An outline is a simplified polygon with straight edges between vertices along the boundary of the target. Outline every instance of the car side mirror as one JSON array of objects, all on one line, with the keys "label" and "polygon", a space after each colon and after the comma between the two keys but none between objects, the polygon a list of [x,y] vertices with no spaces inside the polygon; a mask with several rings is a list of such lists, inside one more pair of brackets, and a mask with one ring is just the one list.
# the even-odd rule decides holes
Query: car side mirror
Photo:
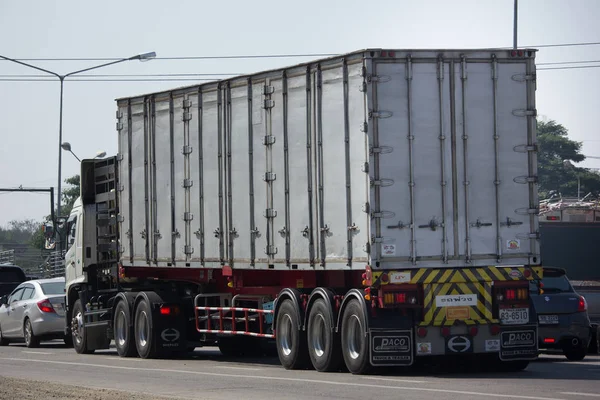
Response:
[{"label": "car side mirror", "polygon": [[1,297],[0,298],[0,306],[3,306],[8,304],[8,297],[9,296],[5,295]]}]

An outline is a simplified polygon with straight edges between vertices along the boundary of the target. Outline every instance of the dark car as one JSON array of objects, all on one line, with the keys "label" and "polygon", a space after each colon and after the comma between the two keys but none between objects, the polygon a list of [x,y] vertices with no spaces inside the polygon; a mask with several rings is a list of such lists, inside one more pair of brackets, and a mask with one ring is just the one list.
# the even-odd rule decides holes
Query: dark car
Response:
[{"label": "dark car", "polygon": [[18,285],[27,280],[26,275],[23,270],[19,267],[15,265],[9,264],[0,264],[0,297],[10,294]]},{"label": "dark car", "polygon": [[570,361],[578,361],[584,359],[591,337],[591,325],[587,310],[587,304],[585,298],[576,292],[567,278],[565,270],[557,268],[544,267],[540,290],[538,293],[537,282],[532,281],[531,294],[538,317],[539,349],[560,350]]}]

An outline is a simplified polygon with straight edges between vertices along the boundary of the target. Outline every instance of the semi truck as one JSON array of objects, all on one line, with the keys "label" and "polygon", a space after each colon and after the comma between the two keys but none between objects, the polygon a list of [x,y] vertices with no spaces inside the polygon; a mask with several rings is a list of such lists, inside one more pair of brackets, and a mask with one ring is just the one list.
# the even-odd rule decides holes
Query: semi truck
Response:
[{"label": "semi truck", "polygon": [[201,346],[218,346],[223,354],[234,356],[273,345],[284,369],[344,370],[360,375],[375,367],[410,366],[423,360],[486,358],[503,368],[520,370],[537,357],[537,317],[529,295],[529,281],[541,277],[538,223],[535,86],[535,49],[471,49],[425,50],[373,48],[197,85],[117,99],[116,123],[118,154],[108,158],[81,161],[81,193],[67,221],[69,247],[65,257],[67,329],[79,354],[108,348],[113,339],[119,356],[148,358],[177,356]]}]

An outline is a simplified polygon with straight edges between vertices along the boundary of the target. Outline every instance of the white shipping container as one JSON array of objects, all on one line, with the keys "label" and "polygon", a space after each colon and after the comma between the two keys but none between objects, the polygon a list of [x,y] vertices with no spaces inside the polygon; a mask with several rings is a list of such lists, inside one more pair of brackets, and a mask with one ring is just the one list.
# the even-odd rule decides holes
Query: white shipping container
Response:
[{"label": "white shipping container", "polygon": [[535,129],[535,50],[512,54],[510,50],[376,50],[362,51],[272,71],[168,91],[118,99],[120,236],[123,265],[220,268],[225,264],[237,269],[304,269],[327,270],[363,269],[368,264],[376,268],[405,268],[539,264]]}]

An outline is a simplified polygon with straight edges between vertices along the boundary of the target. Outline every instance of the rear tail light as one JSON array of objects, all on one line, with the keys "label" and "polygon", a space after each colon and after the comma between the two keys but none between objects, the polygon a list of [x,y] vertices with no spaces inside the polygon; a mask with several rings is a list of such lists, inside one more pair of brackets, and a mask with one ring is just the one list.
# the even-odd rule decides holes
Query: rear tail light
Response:
[{"label": "rear tail light", "polygon": [[529,296],[529,288],[501,288],[496,295],[496,299],[501,302],[511,302],[524,300],[528,300]]},{"label": "rear tail light", "polygon": [[490,329],[490,333],[495,336],[496,334],[497,336],[500,332],[500,326],[498,325],[491,325]]},{"label": "rear tail light", "polygon": [[553,338],[544,338],[543,341],[545,344],[551,344],[555,343],[555,339]]},{"label": "rear tail light", "polygon": [[41,311],[45,313],[55,313],[55,311],[52,305],[48,299],[45,299],[38,302],[37,301],[37,305],[40,310]]},{"label": "rear tail light", "polygon": [[418,302],[417,294],[410,292],[384,292],[383,299],[384,305],[404,304],[409,305],[416,305]]},{"label": "rear tail light", "polygon": [[441,329],[441,333],[443,337],[449,336],[451,332],[449,327],[444,327]]},{"label": "rear tail light", "polygon": [[476,326],[472,326],[469,330],[469,334],[472,336],[476,336],[478,333],[478,328]]},{"label": "rear tail light", "polygon": [[556,216],[546,216],[546,220],[553,221],[559,221],[560,219],[560,217]]},{"label": "rear tail light", "polygon": [[425,337],[427,334],[427,329],[424,327],[419,327],[417,331],[417,335],[420,337]]},{"label": "rear tail light", "polygon": [[579,296],[578,308],[578,312],[583,312],[587,311],[587,302],[583,296]]},{"label": "rear tail light", "polygon": [[178,306],[174,306],[162,305],[160,308],[160,314],[163,315],[168,315],[179,314],[179,308]]}]

